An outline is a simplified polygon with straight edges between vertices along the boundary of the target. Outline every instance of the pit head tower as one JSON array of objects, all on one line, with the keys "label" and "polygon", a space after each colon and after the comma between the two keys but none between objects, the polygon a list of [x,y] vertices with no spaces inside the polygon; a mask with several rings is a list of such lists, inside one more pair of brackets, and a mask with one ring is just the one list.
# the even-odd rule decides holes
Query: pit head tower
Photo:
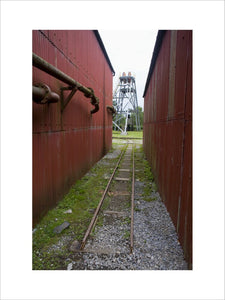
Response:
[{"label": "pit head tower", "polygon": [[[134,120],[136,126],[136,130],[139,131],[140,129],[140,120],[138,107],[137,94],[136,88],[135,77],[131,75],[129,71],[127,76],[125,72],[123,72],[119,79],[118,83],[114,91],[113,96],[113,103],[117,113],[114,119],[113,124],[115,130],[120,130],[122,134],[127,134],[127,130],[131,130],[134,126],[133,121]],[[131,115],[134,117],[131,119]],[[124,122],[125,119],[125,124]]]}]

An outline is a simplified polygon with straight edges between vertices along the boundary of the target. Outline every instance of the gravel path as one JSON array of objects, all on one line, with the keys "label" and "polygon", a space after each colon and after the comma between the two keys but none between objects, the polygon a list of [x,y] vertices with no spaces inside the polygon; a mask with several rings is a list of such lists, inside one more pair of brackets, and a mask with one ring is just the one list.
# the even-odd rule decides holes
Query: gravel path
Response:
[{"label": "gravel path", "polygon": [[[112,225],[104,225],[98,229],[94,240],[88,241],[85,250],[91,252],[83,254],[83,269],[122,270],[187,270],[187,265],[184,259],[182,249],[178,241],[176,231],[164,205],[160,199],[151,202],[147,202],[142,200],[135,201],[135,206],[139,211],[134,211],[134,249],[133,254],[129,254],[129,239],[124,240],[121,233],[130,228],[118,220]],[[73,262],[73,269],[76,269],[76,262]]]},{"label": "gravel path", "polygon": [[154,193],[155,200],[149,202],[141,199],[139,191],[143,189],[144,183],[137,179],[135,182],[135,193],[134,230],[134,249],[132,254],[130,254],[129,238],[130,226],[129,218],[130,214],[130,208],[124,208],[120,213],[109,211],[103,211],[104,219],[103,226],[95,228],[95,232],[94,236],[88,240],[83,253],[78,252],[74,256],[74,260],[68,264],[67,270],[85,269],[92,270],[188,270],[187,265],[184,259],[183,251],[178,240],[176,232],[173,224],[165,206],[157,192]]}]

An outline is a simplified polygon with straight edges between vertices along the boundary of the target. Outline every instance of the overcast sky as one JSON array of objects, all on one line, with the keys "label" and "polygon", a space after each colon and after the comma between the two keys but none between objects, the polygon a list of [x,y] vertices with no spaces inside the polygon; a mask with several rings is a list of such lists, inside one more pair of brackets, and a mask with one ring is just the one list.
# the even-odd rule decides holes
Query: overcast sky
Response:
[{"label": "overcast sky", "polygon": [[144,30],[115,30],[117,31],[109,30],[99,30],[100,35],[104,44],[109,57],[116,74],[115,75],[113,80],[114,82],[114,88],[118,80],[119,76],[121,76],[123,72],[128,73],[129,71],[135,76],[136,82],[138,105],[143,107],[143,98],[142,98],[149,69],[157,34],[157,30],[148,31]]}]

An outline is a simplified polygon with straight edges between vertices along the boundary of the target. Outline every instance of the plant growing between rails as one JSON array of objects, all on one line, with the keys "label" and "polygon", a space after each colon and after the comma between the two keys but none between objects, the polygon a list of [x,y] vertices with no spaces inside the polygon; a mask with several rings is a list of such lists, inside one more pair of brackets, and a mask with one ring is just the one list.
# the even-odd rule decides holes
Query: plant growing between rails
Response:
[{"label": "plant growing between rails", "polygon": [[123,236],[124,239],[129,239],[130,237],[130,231],[128,230],[126,230]]}]

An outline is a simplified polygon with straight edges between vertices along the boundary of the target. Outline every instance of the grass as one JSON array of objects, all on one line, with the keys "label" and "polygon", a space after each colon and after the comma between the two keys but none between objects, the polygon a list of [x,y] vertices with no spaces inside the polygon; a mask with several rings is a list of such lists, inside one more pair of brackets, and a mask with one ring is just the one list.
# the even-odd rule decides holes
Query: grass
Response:
[{"label": "grass", "polygon": [[145,201],[152,201],[156,199],[150,195],[154,192],[157,190],[156,184],[154,182],[154,177],[152,173],[151,168],[147,160],[145,159],[143,151],[143,147],[142,145],[139,149],[135,149],[135,169],[139,171],[136,171],[136,178],[144,184],[143,189],[142,195],[141,195]]},{"label": "grass", "polygon": [[126,230],[123,236],[124,239],[129,239],[130,237],[130,230]]},{"label": "grass", "polygon": [[143,137],[143,131],[129,131],[128,130],[127,135],[121,135],[121,132],[119,131],[113,131],[113,133],[112,137],[115,138],[133,138],[142,139]]}]

